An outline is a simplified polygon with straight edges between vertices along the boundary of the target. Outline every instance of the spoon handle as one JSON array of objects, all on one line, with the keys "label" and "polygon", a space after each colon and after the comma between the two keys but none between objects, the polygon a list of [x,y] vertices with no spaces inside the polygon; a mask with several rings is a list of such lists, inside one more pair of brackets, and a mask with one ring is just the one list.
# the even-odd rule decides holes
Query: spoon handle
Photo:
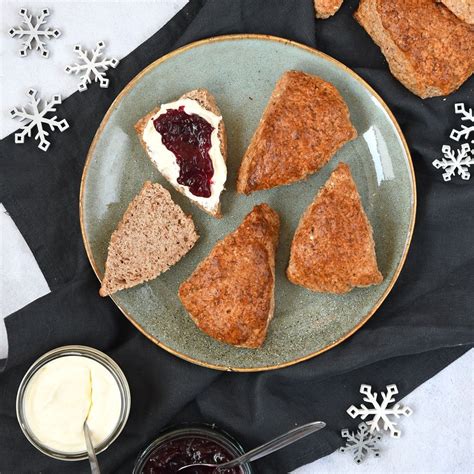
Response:
[{"label": "spoon handle", "polygon": [[317,421],[319,422],[313,422],[297,427],[258,447],[233,460],[218,466],[218,469],[230,468],[259,459],[291,444],[306,436],[319,430],[325,427],[326,423]]},{"label": "spoon handle", "polygon": [[85,441],[89,460],[91,470],[91,474],[101,474],[98,462],[92,442],[89,428],[86,421],[83,427],[85,437]]}]

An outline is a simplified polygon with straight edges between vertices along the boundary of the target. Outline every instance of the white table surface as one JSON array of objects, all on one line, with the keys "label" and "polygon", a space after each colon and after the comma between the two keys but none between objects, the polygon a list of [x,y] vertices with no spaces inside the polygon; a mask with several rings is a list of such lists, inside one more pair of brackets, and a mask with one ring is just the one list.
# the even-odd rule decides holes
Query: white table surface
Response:
[{"label": "white table surface", "polygon": [[[107,55],[122,58],[154,33],[185,4],[187,0],[123,1],[17,1],[1,0],[0,36],[1,54],[1,102],[0,137],[4,137],[18,128],[18,124],[7,115],[11,107],[25,104],[25,91],[31,87],[38,89],[44,97],[59,93],[66,97],[75,91],[78,79],[63,72],[64,66],[74,61],[73,46],[78,43],[89,49],[99,40],[105,40]],[[362,465],[355,465],[349,455],[337,452],[295,471],[299,474],[356,472],[361,473],[474,473],[474,421],[474,351],[471,351],[410,394],[404,402],[414,410],[414,415],[401,421],[402,439],[394,440],[387,437],[381,442],[382,453],[380,458],[367,459]],[[3,321],[4,317],[49,292],[48,286],[27,245],[4,207],[0,203],[0,358],[7,357],[8,341]],[[22,6],[35,11],[48,6],[51,11],[48,24],[61,30],[61,38],[49,42],[50,57],[46,60],[33,53],[22,59],[17,52],[21,41],[8,38],[7,29],[20,23],[18,11]],[[359,394],[354,393],[354,402],[359,401]]]}]

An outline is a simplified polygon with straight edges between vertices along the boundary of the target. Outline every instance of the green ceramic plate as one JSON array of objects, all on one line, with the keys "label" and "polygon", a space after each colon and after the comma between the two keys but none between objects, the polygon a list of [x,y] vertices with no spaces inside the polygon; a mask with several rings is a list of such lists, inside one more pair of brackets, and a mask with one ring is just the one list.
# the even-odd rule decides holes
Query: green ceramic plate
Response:
[{"label": "green ceramic plate", "polygon": [[[158,181],[170,190],[173,198],[187,213],[192,215],[200,236],[198,243],[178,264],[153,281],[115,294],[112,299],[137,328],[161,347],[189,361],[217,369],[252,371],[283,367],[312,357],[334,346],[356,331],[375,311],[390,291],[403,265],[413,231],[416,203],[414,174],[407,146],[395,119],[381,99],[362,79],[334,59],[307,47],[278,38],[250,35],[213,38],[188,45],[154,62],[132,80],[117,98],[105,116],[92,144],[85,167],[81,191],[81,222],[86,249],[92,265],[99,278],[103,273],[109,239],[129,203],[141,188],[145,180]],[[177,295],[178,285],[188,277],[217,241],[236,228],[253,206],[261,202],[266,202],[280,213],[282,225],[276,265],[276,311],[263,347],[257,350],[235,348],[216,341],[199,331],[183,309]],[[336,86],[349,106],[351,118],[358,132],[358,138],[344,146],[321,172],[300,183],[254,194],[248,197],[238,195],[235,190],[236,176],[241,159],[277,80],[284,70],[297,69],[320,76]],[[300,216],[339,161],[349,163],[374,231],[378,262],[385,279],[381,285],[353,291],[343,296],[314,293],[291,284],[285,276],[291,240]],[[217,220],[202,212],[169,186],[147,158],[134,131],[133,124],[158,104],[174,100],[185,92],[197,88],[206,88],[215,95],[228,131],[229,156],[227,189],[222,196],[223,219]]]}]

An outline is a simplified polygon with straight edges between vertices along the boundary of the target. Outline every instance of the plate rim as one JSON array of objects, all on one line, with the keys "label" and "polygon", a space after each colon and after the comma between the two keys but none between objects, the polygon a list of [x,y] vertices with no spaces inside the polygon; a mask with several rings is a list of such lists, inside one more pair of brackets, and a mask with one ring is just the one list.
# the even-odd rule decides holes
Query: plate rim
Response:
[{"label": "plate rim", "polygon": [[85,231],[84,212],[85,185],[91,161],[98,141],[112,113],[117,107],[125,96],[142,77],[162,63],[173,57],[191,49],[207,44],[235,40],[260,40],[281,43],[302,49],[314,55],[330,62],[359,82],[370,94],[376,98],[392,122],[399,137],[406,154],[411,182],[412,189],[411,212],[409,228],[402,255],[390,283],[368,313],[349,331],[335,341],[316,351],[299,358],[273,365],[254,367],[235,367],[215,364],[203,361],[182,353],[168,346],[149,333],[111,296],[112,301],[130,322],[145,336],[159,347],[180,358],[197,365],[215,370],[237,372],[260,372],[288,367],[315,357],[337,346],[357,332],[376,312],[391,291],[398,278],[405,263],[412,240],[416,218],[417,204],[417,191],[415,174],[411,154],[404,135],[395,117],[389,107],[381,97],[362,77],[338,60],[318,50],[295,41],[276,36],[260,34],[230,34],[207,38],[187,44],[162,56],[148,65],[130,80],[113,101],[104,116],[95,134],[88,151],[81,179],[79,197],[79,213],[81,233],[87,257],[97,278],[101,281],[100,273],[95,260]]}]

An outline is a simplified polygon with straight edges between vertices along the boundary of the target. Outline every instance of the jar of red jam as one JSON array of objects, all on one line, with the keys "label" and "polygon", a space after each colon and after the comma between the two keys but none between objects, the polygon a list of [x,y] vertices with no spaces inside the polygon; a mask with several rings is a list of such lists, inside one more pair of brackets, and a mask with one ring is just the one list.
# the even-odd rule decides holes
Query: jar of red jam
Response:
[{"label": "jar of red jam", "polygon": [[[212,425],[190,424],[169,429],[165,431],[139,455],[132,474],[176,474],[179,468],[186,465],[196,463],[223,463],[243,454],[244,450],[238,442],[228,434]],[[220,474],[253,474],[254,472],[249,464],[237,467],[219,471]],[[186,474],[210,474],[210,469],[201,468],[193,470],[185,470]]]}]

